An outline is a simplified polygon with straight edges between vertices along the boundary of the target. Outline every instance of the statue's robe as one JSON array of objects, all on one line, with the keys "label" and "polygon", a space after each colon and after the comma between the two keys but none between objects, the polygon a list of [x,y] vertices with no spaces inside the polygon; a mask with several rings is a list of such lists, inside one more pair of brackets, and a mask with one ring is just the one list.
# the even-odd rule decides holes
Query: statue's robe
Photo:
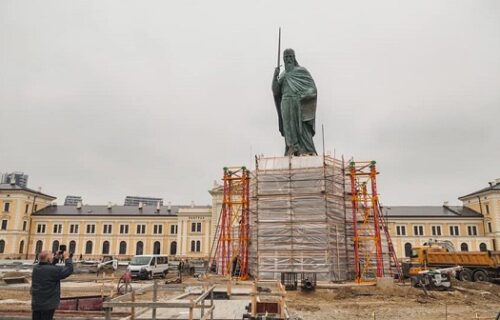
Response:
[{"label": "statue's robe", "polygon": [[308,71],[304,67],[296,66],[292,71],[283,71],[278,80],[278,85],[273,87],[276,107],[278,112],[279,128],[281,135],[285,137],[286,148],[285,155],[315,155],[317,154],[313,141],[313,137],[315,134],[315,119],[317,95],[317,90],[313,79]]}]

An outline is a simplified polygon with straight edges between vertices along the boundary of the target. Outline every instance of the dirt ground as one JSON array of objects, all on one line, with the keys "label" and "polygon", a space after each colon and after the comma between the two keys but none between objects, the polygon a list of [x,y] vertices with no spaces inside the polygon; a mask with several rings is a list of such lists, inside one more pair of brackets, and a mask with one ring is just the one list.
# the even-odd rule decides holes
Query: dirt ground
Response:
[{"label": "dirt ground", "polygon": [[410,287],[410,285],[397,285],[393,288],[384,290],[376,287],[353,287],[333,289],[320,289],[310,293],[295,291],[287,293],[287,304],[291,314],[307,320],[324,319],[376,319],[380,320],[399,319],[429,320],[480,319],[494,319],[500,310],[500,285],[491,283],[477,283],[454,281],[454,289],[447,291],[431,291],[428,296],[420,289]]},{"label": "dirt ground", "polygon": [[[341,287],[333,289],[318,289],[313,292],[287,291],[287,303],[290,314],[296,319],[312,320],[319,319],[376,319],[381,320],[398,319],[431,320],[494,319],[500,310],[500,284],[486,283],[478,283],[454,281],[452,290],[446,291],[431,291],[427,296],[421,289],[413,288],[408,284],[404,285],[395,285],[387,289],[383,289],[372,286],[359,286]],[[108,293],[116,291],[116,281],[98,279],[96,283],[96,274],[73,274],[62,286],[62,297]],[[0,319],[13,311],[30,311],[30,300],[29,285],[2,286],[0,293]],[[137,288],[142,285],[152,284],[151,280],[132,283]],[[173,297],[180,292],[163,293],[160,297]],[[151,298],[147,293],[136,298],[147,301]],[[187,278],[188,283],[199,284],[198,280]]]}]

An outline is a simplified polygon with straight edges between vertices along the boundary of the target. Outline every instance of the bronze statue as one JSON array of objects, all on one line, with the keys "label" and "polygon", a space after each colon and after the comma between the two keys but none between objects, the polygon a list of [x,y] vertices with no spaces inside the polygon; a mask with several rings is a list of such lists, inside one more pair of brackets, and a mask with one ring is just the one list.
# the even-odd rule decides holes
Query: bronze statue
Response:
[{"label": "bronze statue", "polygon": [[308,71],[297,63],[293,49],[286,49],[283,53],[283,58],[285,65],[285,70],[280,74],[280,70],[279,65],[275,70],[273,78],[272,89],[278,114],[279,126],[279,130],[281,134],[285,139],[286,148],[284,156],[317,155],[313,140],[315,133],[315,119],[317,95],[317,90],[313,79]]}]

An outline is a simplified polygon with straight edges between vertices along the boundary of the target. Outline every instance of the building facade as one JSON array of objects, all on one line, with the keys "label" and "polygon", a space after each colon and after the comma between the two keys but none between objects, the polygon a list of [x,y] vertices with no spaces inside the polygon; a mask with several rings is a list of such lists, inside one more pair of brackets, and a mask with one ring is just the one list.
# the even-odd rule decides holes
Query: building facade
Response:
[{"label": "building facade", "polygon": [[500,250],[500,178],[493,182],[489,182],[489,186],[464,196],[459,197],[463,204],[462,206],[449,206],[445,204],[441,206],[433,206],[383,207],[382,212],[386,218],[391,237],[396,253],[399,258],[409,257],[412,247],[421,246],[432,241],[450,241],[456,251],[475,251]]},{"label": "building facade", "polygon": [[33,248],[29,253],[28,258],[34,257],[35,253],[45,250],[57,251],[61,244],[67,245],[68,251],[84,259],[96,259],[106,255],[112,255],[120,259],[130,259],[133,255],[150,254],[164,254],[172,256],[191,258],[208,258],[210,247],[210,234],[211,208],[207,206],[170,206],[166,207],[138,206],[92,206],[88,205],[66,206],[51,205],[33,214],[32,229],[31,229]]},{"label": "building facade", "polygon": [[0,181],[0,184],[13,184],[26,188],[28,185],[28,177],[30,177],[22,172],[20,172],[14,171],[16,172],[6,173],[2,174]]},{"label": "building facade", "polygon": [[55,197],[24,187],[11,183],[8,184],[0,184],[0,206],[1,216],[0,239],[0,257],[23,257],[32,249],[31,245],[33,241],[30,231],[33,221],[32,222],[33,213],[50,205]]}]

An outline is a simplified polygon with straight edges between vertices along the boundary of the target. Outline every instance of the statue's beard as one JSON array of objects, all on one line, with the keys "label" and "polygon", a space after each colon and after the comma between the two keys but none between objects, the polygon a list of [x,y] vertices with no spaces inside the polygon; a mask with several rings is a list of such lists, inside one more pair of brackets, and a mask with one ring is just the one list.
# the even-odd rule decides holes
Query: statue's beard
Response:
[{"label": "statue's beard", "polygon": [[285,70],[288,71],[293,70],[293,69],[295,66],[294,62],[289,62],[285,63]]}]

